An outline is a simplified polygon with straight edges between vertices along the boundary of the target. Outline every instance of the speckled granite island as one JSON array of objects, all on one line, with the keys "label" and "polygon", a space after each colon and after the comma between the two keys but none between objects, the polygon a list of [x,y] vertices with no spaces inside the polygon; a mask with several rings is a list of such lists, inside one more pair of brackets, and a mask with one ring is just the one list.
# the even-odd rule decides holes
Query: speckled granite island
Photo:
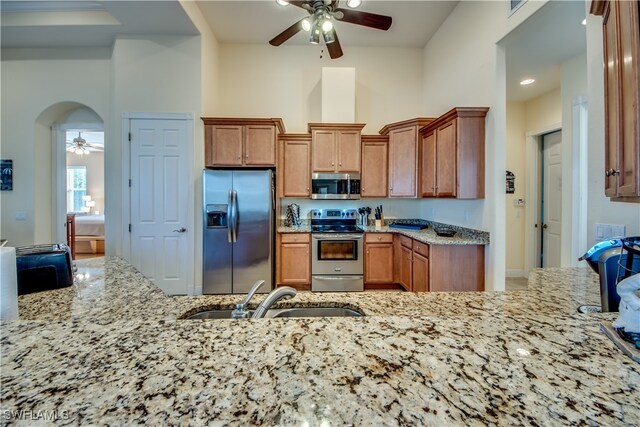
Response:
[{"label": "speckled granite island", "polygon": [[116,258],[78,261],[80,277],[75,287],[19,297],[20,320],[1,323],[1,395],[2,423],[32,425],[34,420],[14,420],[12,411],[58,411],[57,425],[120,425],[144,423],[151,425],[488,425],[640,425],[640,366],[621,353],[599,330],[599,321],[615,319],[615,314],[578,315],[577,305],[598,303],[597,276],[584,269],[537,270],[531,275],[528,291],[495,293],[398,293],[322,294],[302,293],[280,305],[350,306],[364,312],[365,318],[343,318],[235,320],[179,320],[202,308],[230,307],[239,296],[168,297],[125,262]]}]

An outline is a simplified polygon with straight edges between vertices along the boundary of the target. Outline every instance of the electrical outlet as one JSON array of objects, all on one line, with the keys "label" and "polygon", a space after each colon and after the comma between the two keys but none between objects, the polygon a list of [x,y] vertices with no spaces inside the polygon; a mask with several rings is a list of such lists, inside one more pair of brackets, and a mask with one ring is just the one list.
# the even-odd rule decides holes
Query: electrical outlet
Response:
[{"label": "electrical outlet", "polygon": [[596,241],[602,241],[625,236],[626,229],[625,225],[614,224],[595,223],[595,235]]},{"label": "electrical outlet", "polygon": [[17,211],[15,215],[15,219],[18,221],[25,221],[26,219],[26,212],[22,211]]}]

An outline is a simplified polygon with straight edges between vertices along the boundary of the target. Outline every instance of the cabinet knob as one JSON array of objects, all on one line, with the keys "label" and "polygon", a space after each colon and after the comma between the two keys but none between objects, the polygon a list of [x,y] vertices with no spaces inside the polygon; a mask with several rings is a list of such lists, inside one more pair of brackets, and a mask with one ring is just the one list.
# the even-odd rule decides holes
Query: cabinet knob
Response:
[{"label": "cabinet knob", "polygon": [[238,156],[237,159],[240,160],[241,158],[241,156]]},{"label": "cabinet knob", "polygon": [[248,154],[244,157],[249,158],[249,155]]},{"label": "cabinet knob", "polygon": [[376,238],[380,241],[381,240],[381,236],[379,236]]},{"label": "cabinet knob", "polygon": [[342,166],[342,163],[339,163],[339,166]]},{"label": "cabinet knob", "polygon": [[368,249],[367,252],[368,255],[370,253]]},{"label": "cabinet knob", "polygon": [[298,238],[295,236],[294,237],[294,241],[297,241]]},{"label": "cabinet knob", "polygon": [[306,191],[309,191],[309,187],[308,188],[307,186]]},{"label": "cabinet knob", "polygon": [[331,165],[334,166],[334,163],[332,161]]}]

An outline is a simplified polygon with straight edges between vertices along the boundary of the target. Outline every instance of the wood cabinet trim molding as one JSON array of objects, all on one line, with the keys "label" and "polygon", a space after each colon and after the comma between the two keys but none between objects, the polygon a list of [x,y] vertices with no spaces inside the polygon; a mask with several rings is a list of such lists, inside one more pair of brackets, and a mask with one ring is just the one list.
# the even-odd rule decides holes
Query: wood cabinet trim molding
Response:
[{"label": "wood cabinet trim molding", "polygon": [[282,118],[235,118],[213,117],[200,117],[205,125],[269,125],[276,126],[278,132],[282,134],[286,132]]},{"label": "wood cabinet trim molding", "polygon": [[312,133],[311,132],[318,129],[323,130],[346,130],[361,131],[367,124],[355,123],[308,123],[308,132]]},{"label": "wood cabinet trim molding", "polygon": [[420,134],[423,136],[452,120],[456,118],[485,118],[490,108],[486,107],[456,107],[419,129]]},{"label": "wood cabinet trim molding", "polygon": [[601,16],[604,14],[605,10],[606,7],[609,2],[609,0],[593,0],[591,3],[590,10],[590,14]]},{"label": "wood cabinet trim molding", "polygon": [[391,130],[413,126],[418,126],[418,129],[429,124],[436,119],[434,118],[426,118],[416,118],[394,123],[388,124],[383,127],[379,132],[382,135],[388,135]]},{"label": "wood cabinet trim molding", "polygon": [[388,143],[389,139],[388,135],[361,135],[361,140],[363,144],[366,143]]},{"label": "wood cabinet trim molding", "polygon": [[278,140],[288,141],[292,140],[299,141],[311,141],[313,135],[309,134],[297,134],[289,133],[287,134],[279,134],[278,136]]}]

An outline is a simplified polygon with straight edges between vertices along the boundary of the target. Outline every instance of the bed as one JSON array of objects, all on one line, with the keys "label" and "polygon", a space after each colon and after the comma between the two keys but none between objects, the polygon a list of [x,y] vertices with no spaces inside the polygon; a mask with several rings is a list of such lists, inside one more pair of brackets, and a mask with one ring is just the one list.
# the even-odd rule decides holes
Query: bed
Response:
[{"label": "bed", "polygon": [[104,215],[75,215],[75,249],[77,253],[94,253],[99,254],[104,253]]}]

